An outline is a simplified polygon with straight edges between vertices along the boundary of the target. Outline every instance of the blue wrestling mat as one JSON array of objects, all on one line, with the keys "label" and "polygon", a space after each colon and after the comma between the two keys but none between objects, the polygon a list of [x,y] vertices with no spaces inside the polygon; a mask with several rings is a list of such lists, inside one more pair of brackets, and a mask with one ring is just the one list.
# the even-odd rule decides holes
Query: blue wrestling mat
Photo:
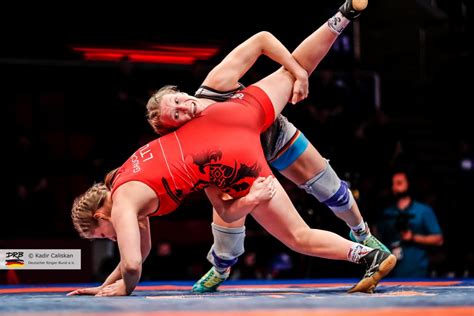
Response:
[{"label": "blue wrestling mat", "polygon": [[0,315],[25,315],[29,316],[50,315],[66,315],[70,316],[89,315],[151,316],[156,315],[182,316],[186,315],[197,316],[229,316],[238,315],[259,316],[270,315],[274,316],[319,315],[331,316],[348,315],[376,316],[408,316],[459,315],[474,316],[474,280],[444,280],[406,281],[388,280],[379,284],[375,294],[347,294],[346,291],[358,280],[327,280],[244,281],[227,281],[217,293],[203,294],[193,294],[191,290],[192,282],[163,282],[141,283],[132,296],[118,297],[67,296],[67,292],[82,287],[97,286],[92,284],[29,286],[0,286]]}]

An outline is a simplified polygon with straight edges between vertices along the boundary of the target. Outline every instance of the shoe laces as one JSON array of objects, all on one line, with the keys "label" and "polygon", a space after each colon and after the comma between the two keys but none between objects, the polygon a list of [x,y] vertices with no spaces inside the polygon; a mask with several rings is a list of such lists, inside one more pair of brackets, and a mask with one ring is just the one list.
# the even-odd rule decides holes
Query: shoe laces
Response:
[{"label": "shoe laces", "polygon": [[226,279],[228,275],[227,272],[222,273],[222,274],[215,270],[216,269],[210,269],[212,270],[208,273],[203,281],[203,283],[205,283],[209,281],[211,281],[214,283],[219,282]]},{"label": "shoe laces", "polygon": [[376,238],[372,235],[370,235],[363,243],[363,244],[372,248],[376,248],[374,247],[377,246],[377,248],[382,248],[383,244]]}]

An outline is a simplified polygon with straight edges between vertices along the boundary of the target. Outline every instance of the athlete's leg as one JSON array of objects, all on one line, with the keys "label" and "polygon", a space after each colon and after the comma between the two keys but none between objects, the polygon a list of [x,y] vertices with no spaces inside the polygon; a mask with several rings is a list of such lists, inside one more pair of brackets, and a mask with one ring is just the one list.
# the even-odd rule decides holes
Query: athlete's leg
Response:
[{"label": "athlete's leg", "polygon": [[[328,167],[328,163],[311,143],[309,143],[306,149],[296,160],[285,169],[280,171],[280,173],[297,185],[303,188],[312,185],[307,182],[322,174],[321,173]],[[347,223],[349,226],[354,227],[361,223],[363,220],[362,216],[356,202],[354,201],[344,209],[337,211],[333,211],[335,215]],[[317,197],[319,192],[311,193],[313,192],[307,192]],[[314,191],[318,191],[317,186]],[[335,181],[339,180],[340,181],[338,177]]]},{"label": "athlete's leg", "polygon": [[[310,143],[305,151],[300,155],[293,165],[288,166],[287,170],[281,170],[280,172],[294,182],[304,188],[324,203],[324,195],[321,195],[321,189],[326,190],[327,183],[336,185],[334,194],[339,193],[334,198],[343,198],[343,204],[332,207],[328,204],[336,202],[338,205],[340,201],[325,200],[334,213],[351,227],[351,237],[356,240],[385,251],[390,251],[386,247],[370,234],[368,228],[361,215],[357,204],[345,183],[340,181],[336,174],[324,159]],[[327,53],[337,37],[348,24],[350,20],[357,18],[360,13],[367,5],[367,0],[347,0],[335,15],[302,42],[292,54],[310,75]],[[284,92],[288,93],[287,81],[279,79],[288,79],[284,74],[276,72],[256,84],[268,93],[273,93],[274,98],[270,97],[274,102],[282,102],[286,96]],[[272,85],[279,89],[276,94],[272,89]],[[274,104],[276,114],[279,110],[278,104]]]},{"label": "athlete's leg", "polygon": [[283,115],[279,115],[272,126],[261,135],[261,141],[267,161],[284,176],[313,196],[319,201],[327,205],[334,213],[338,217],[345,221],[351,229],[351,238],[370,247],[389,252],[388,248],[371,235],[348,186],[340,180],[336,173],[329,164],[303,134]]},{"label": "athlete's leg", "polygon": [[336,173],[329,164],[327,160],[323,158],[312,144],[309,142],[304,152],[299,156],[285,169],[280,171],[283,175],[315,197],[321,202],[329,207],[337,217],[345,221],[351,230],[351,239],[367,246],[389,252],[390,250],[371,234],[368,226],[361,214],[358,206],[352,195],[350,189],[344,182],[340,180]]},{"label": "athlete's leg", "polygon": [[304,221],[294,207],[288,196],[276,179],[276,194],[269,202],[262,203],[253,210],[251,214],[259,224],[261,224],[267,231],[293,250],[304,254],[331,259],[343,260],[347,260],[348,253],[355,243],[343,238],[338,235],[331,232],[317,229],[311,229]]},{"label": "athlete's leg", "polygon": [[[359,16],[361,10],[365,9],[368,0],[348,0],[340,7],[338,12],[309,36],[296,48],[292,54],[299,63],[310,75],[326,55],[342,30],[351,22],[349,21]],[[263,89],[269,97],[273,104],[275,111],[275,115],[279,115],[286,105],[291,96],[294,79],[287,71],[280,69],[256,83],[255,85]]]},{"label": "athlete's leg", "polygon": [[352,240],[359,242],[367,246],[389,252],[391,251],[376,238],[371,234],[367,224],[364,220],[357,204],[353,197],[349,187],[344,182],[340,180],[336,173],[329,164],[327,160],[322,157],[310,142],[304,152],[299,156],[285,169],[279,172],[292,181],[307,192],[312,195],[319,201],[329,207],[334,214],[345,222],[351,229],[350,235]]},{"label": "athlete's leg", "polygon": [[368,0],[348,0],[339,8],[338,12],[316,31],[309,36],[294,50],[292,54],[297,61],[311,74],[323,58],[324,58],[334,42],[348,24],[359,16],[361,11],[367,8]]},{"label": "athlete's leg", "polygon": [[213,208],[213,222],[211,226],[214,239],[214,243],[209,252],[207,257],[219,273],[228,272],[231,266],[237,262],[237,258],[244,253],[245,224],[245,217],[231,223],[226,223]]},{"label": "athlete's leg", "polygon": [[215,292],[222,282],[223,282],[229,277],[231,268],[237,261],[239,256],[244,252],[245,225],[245,217],[231,223],[225,222],[213,208],[213,217],[212,230],[214,242],[208,254],[207,258],[213,266],[210,270],[193,285],[192,291],[198,293],[211,292]]},{"label": "athlete's leg", "polygon": [[333,197],[335,193],[339,193],[336,197],[347,195],[348,197],[346,203],[341,205],[337,208],[328,206],[334,211],[335,215],[345,221],[350,227],[354,227],[360,224],[363,220],[357,205],[349,192],[340,191],[341,181],[332,168],[328,173],[329,166],[327,161],[300,131],[284,116],[280,114],[277,118],[273,126],[262,135],[261,140],[267,159],[272,166],[288,179],[300,187],[304,189],[323,203]]},{"label": "athlete's leg", "polygon": [[392,270],[396,262],[396,258],[392,255],[379,250],[366,247],[343,238],[331,232],[327,231],[309,228],[298,213],[292,204],[288,196],[279,183],[277,182],[275,196],[269,201],[261,204],[254,209],[251,214],[267,231],[293,250],[308,255],[338,260],[344,260],[359,263],[365,263],[367,266],[367,272],[363,279],[352,291],[372,292],[379,281]]},{"label": "athlete's leg", "polygon": [[[266,140],[271,142],[275,142],[277,147],[283,147],[287,151],[271,150],[271,152],[281,158],[272,161],[286,168],[279,170],[283,175],[296,184],[304,188],[321,202],[329,200],[335,195],[342,196],[350,194],[347,187],[341,186],[341,182],[333,170],[327,172],[328,164],[312,144],[295,141],[293,135],[284,135],[280,138],[288,142],[293,141],[292,145],[287,146],[277,140]],[[231,223],[224,222],[214,210],[213,214],[213,229],[214,243],[208,255],[209,261],[214,265],[193,287],[193,292],[212,292],[217,290],[218,286],[228,278],[231,266],[236,263],[238,256],[243,253],[245,232],[244,219]],[[357,241],[369,247],[389,252],[389,250],[373,236],[369,232],[367,227],[360,228],[361,224],[365,224],[355,200],[347,199],[346,205],[331,208],[336,216],[345,221],[359,239]],[[284,118],[279,118],[279,133],[299,134],[295,127]],[[297,148],[293,150],[292,146],[305,146],[304,151],[298,157],[288,152],[297,153],[301,151]],[[340,191],[341,187],[348,191]],[[326,239],[331,243],[334,239]],[[313,181],[315,178],[322,182]],[[336,243],[335,248],[340,247]]]},{"label": "athlete's leg", "polygon": [[[302,66],[311,74],[330,49],[339,34],[349,22],[342,21],[344,25],[336,32],[332,22],[337,17],[339,20],[340,12],[338,13],[300,44],[295,51],[295,56]],[[266,91],[275,107],[276,116],[278,115],[284,107],[291,96],[294,79],[290,74],[282,69],[280,69],[273,74],[265,78],[256,84]],[[363,10],[367,4],[367,0],[353,0],[358,2],[357,11]],[[344,5],[350,9],[352,8],[352,0],[347,0]],[[314,165],[317,171],[319,167],[323,168],[323,159],[321,156],[320,165]],[[312,173],[312,176],[318,173],[313,173],[309,170],[305,171],[307,178]],[[219,226],[224,227],[231,227],[221,220]],[[205,277],[209,275],[209,271],[197,284],[202,280],[207,278]],[[214,242],[216,243],[218,236],[214,235]],[[214,224],[216,224],[216,216],[214,216]],[[217,289],[217,286],[212,289]]]}]

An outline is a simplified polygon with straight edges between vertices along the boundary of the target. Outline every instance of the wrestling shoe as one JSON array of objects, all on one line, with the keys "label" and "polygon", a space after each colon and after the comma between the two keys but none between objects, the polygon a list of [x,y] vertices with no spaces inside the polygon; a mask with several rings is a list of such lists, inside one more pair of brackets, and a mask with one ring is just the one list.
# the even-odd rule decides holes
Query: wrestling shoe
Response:
[{"label": "wrestling shoe", "polygon": [[359,243],[363,245],[374,249],[378,249],[388,253],[392,252],[382,243],[374,236],[372,234],[363,241],[358,241],[355,236],[353,231],[351,230],[349,234],[350,239],[355,242]]},{"label": "wrestling shoe", "polygon": [[368,0],[346,0],[346,1],[339,9],[339,10],[346,18],[350,20],[354,20],[358,18],[363,10],[367,7],[368,4]]},{"label": "wrestling shoe", "polygon": [[396,264],[397,260],[395,256],[389,253],[382,251],[378,249],[374,249],[367,254],[361,258],[359,263],[366,265],[366,272],[362,280],[348,290],[348,293],[360,292],[367,293],[373,293],[376,287],[382,278],[389,274]]},{"label": "wrestling shoe", "polygon": [[198,293],[215,292],[220,285],[222,283],[229,277],[230,273],[230,267],[223,273],[219,273],[213,266],[203,277],[194,284],[192,288],[192,292]]}]

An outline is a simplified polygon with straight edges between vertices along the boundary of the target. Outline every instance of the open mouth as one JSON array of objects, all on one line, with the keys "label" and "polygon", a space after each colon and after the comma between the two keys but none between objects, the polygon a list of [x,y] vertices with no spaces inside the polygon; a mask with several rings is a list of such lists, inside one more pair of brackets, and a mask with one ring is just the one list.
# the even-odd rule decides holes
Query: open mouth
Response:
[{"label": "open mouth", "polygon": [[192,117],[195,117],[196,116],[197,106],[195,102],[192,102]]}]

